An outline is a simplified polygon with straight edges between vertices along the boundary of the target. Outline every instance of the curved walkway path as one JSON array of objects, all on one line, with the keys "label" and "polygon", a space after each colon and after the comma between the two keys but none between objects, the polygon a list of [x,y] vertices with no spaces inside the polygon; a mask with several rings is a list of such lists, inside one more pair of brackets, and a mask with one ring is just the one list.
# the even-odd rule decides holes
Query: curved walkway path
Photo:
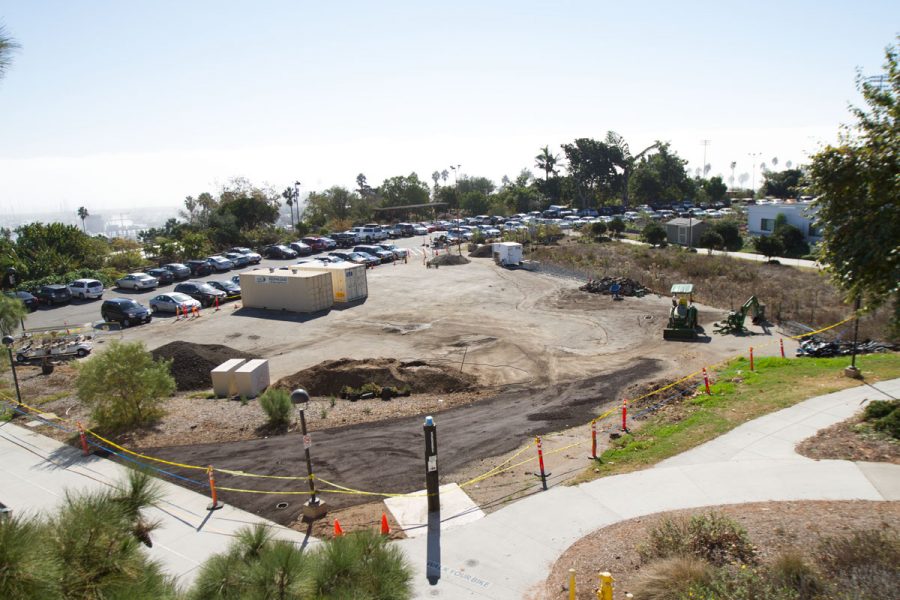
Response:
[{"label": "curved walkway path", "polygon": [[516,502],[470,524],[439,532],[436,523],[429,527],[429,535],[397,542],[416,569],[416,598],[462,598],[519,599],[536,597],[554,561],[573,543],[593,531],[627,519],[677,509],[765,501],[810,500],[900,500],[900,465],[810,459],[794,453],[794,445],[821,429],[851,417],[866,401],[900,397],[900,378],[872,385],[864,385],[811,399],[744,424],[722,436],[646,470],[598,479],[578,486],[559,486]]}]

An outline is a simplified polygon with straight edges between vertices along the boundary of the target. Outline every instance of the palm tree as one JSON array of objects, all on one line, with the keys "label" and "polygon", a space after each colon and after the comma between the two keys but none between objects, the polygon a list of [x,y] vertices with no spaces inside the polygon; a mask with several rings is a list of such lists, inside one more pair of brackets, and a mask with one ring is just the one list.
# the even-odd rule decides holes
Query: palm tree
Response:
[{"label": "palm tree", "polygon": [[791,169],[793,165],[792,161],[788,160],[789,161],[786,161],[785,165],[787,169]]},{"label": "palm tree", "polygon": [[83,228],[83,232],[86,233],[85,224],[85,220],[89,215],[88,211],[83,205],[77,209],[77,216],[81,219]]},{"label": "palm tree", "polygon": [[449,177],[449,170],[445,169],[441,171],[441,179],[445,184]]},{"label": "palm tree", "polygon": [[635,155],[631,155],[629,147],[622,136],[613,131],[608,131],[605,143],[616,148],[620,151],[620,159],[616,165],[622,169],[622,182],[623,204],[627,211],[629,203],[629,191],[628,189],[630,177],[638,161],[646,154],[652,150],[658,148],[660,142],[655,142]]},{"label": "palm tree", "polygon": [[294,216],[293,207],[294,201],[293,199],[294,195],[294,191],[291,187],[287,187],[282,193],[281,195],[285,200],[286,205],[289,207],[290,212],[291,226],[291,230],[294,231]]},{"label": "palm tree", "polygon": [[548,181],[551,174],[555,174],[557,161],[559,157],[554,155],[549,151],[549,147],[545,146],[539,150],[541,150],[540,154],[535,157],[536,165],[537,168],[545,172],[545,181]]},{"label": "palm tree", "polygon": [[734,172],[737,164],[735,160],[730,163],[731,174],[730,181],[731,186],[734,187],[735,177]]},{"label": "palm tree", "polygon": [[773,170],[776,169],[779,161],[777,157],[778,156],[774,157],[773,157],[771,161],[773,169]]},{"label": "palm tree", "polygon": [[749,174],[745,172],[740,175],[738,179],[742,188],[746,183],[750,176]]},{"label": "palm tree", "polygon": [[0,26],[0,80],[4,77],[7,69],[10,65],[12,61],[12,56],[13,52],[21,47],[13,38],[7,35],[4,27]]}]

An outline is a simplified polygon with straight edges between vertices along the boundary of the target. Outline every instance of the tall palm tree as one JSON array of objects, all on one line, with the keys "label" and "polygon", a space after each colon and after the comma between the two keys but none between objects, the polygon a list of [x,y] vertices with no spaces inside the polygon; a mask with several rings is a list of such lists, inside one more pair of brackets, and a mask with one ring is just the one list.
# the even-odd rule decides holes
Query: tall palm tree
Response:
[{"label": "tall palm tree", "polygon": [[537,168],[545,172],[545,181],[548,181],[551,174],[555,174],[556,170],[556,165],[558,161],[559,157],[550,153],[548,145],[540,149],[540,154],[535,157],[536,165]]},{"label": "tall palm tree", "polygon": [[294,216],[293,207],[294,201],[293,199],[294,195],[294,191],[291,187],[287,187],[282,193],[281,195],[285,200],[286,205],[289,207],[290,212],[291,226],[291,230],[294,231]]},{"label": "tall palm tree", "polygon": [[730,164],[731,173],[730,182],[732,186],[733,187],[734,187],[735,177],[734,173],[737,164],[736,161],[732,161]]},{"label": "tall palm tree", "polygon": [[606,144],[614,147],[619,150],[620,156],[616,166],[622,169],[622,193],[623,205],[627,211],[629,204],[629,193],[628,189],[630,177],[640,159],[649,152],[658,148],[660,141],[655,142],[635,155],[630,154],[630,149],[627,143],[621,135],[613,131],[608,131],[606,137]]},{"label": "tall palm tree", "polygon": [[5,28],[0,25],[0,80],[4,77],[5,73],[12,61],[12,56],[13,52],[21,47],[14,39],[7,34]]},{"label": "tall palm tree", "polygon": [[773,157],[771,161],[773,169],[777,168],[778,163],[779,161],[777,157],[778,156],[774,157]]},{"label": "tall palm tree", "polygon": [[82,220],[83,232],[86,233],[85,223],[85,219],[90,215],[88,211],[84,206],[78,207],[77,213],[78,217]]}]

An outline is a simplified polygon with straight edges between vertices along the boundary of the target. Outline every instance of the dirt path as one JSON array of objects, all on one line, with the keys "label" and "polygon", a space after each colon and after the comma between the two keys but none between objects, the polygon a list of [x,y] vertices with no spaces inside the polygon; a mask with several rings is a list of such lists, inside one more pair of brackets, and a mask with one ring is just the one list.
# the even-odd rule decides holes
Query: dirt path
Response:
[{"label": "dirt path", "polygon": [[[437,414],[440,467],[447,474],[472,462],[513,450],[531,436],[567,428],[587,421],[605,406],[617,400],[618,393],[636,380],[657,375],[664,367],[658,360],[638,359],[628,365],[616,364],[605,373],[585,380],[531,390],[515,387],[485,400]],[[315,433],[312,451],[316,474],[322,478],[354,489],[391,493],[406,493],[423,487],[423,441],[422,416],[392,421],[333,429]],[[289,435],[223,444],[208,444],[185,447],[150,449],[149,454],[187,463],[271,475],[304,475],[305,469],[300,435]],[[283,524],[294,521],[305,496],[224,493],[220,494],[225,501]],[[216,478],[219,486],[272,490],[306,490],[305,482],[232,477],[223,475]],[[373,501],[372,495],[325,494],[326,501],[335,508]],[[280,501],[288,501],[291,505],[284,510],[275,507]],[[195,478],[197,472],[180,472]]]}]

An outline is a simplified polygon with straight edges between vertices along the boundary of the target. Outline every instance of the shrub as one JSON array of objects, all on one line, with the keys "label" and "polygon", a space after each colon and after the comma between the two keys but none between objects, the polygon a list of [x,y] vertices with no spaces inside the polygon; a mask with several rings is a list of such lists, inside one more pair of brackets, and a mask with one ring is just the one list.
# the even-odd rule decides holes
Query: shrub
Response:
[{"label": "shrub", "polygon": [[900,410],[895,410],[888,415],[876,421],[874,426],[876,430],[884,432],[896,439],[900,439]]},{"label": "shrub", "polygon": [[724,248],[724,240],[720,234],[713,230],[709,229],[704,231],[700,238],[698,245],[700,247],[715,250],[720,250]]},{"label": "shrub", "polygon": [[887,416],[891,413],[900,408],[900,400],[876,400],[870,402],[865,408],[863,418],[868,421],[880,419]]},{"label": "shrub", "polygon": [[259,403],[266,414],[268,418],[268,424],[273,427],[280,428],[286,427],[290,424],[293,405],[290,398],[290,394],[285,390],[272,388],[265,391],[259,398]]},{"label": "shrub", "polygon": [[626,228],[626,224],[621,218],[617,216],[610,221],[608,225],[608,229],[613,232],[616,237],[620,236],[624,232]]},{"label": "shrub", "polygon": [[111,342],[105,351],[78,365],[78,374],[76,382],[77,394],[80,400],[91,409],[93,419],[100,428],[110,430],[119,430],[152,422],[162,414],[161,407],[162,399],[175,391],[175,382],[170,373],[171,360],[155,361],[141,342],[124,343],[116,340]]},{"label": "shrub", "polygon": [[774,560],[769,568],[770,577],[771,581],[779,586],[796,592],[798,600],[813,600],[825,591],[825,584],[820,575],[812,566],[808,564],[802,554],[795,550],[787,550],[780,553]]},{"label": "shrub", "polygon": [[715,512],[693,516],[688,522],[683,519],[664,518],[661,524],[651,529],[649,543],[639,549],[641,556],[644,560],[687,554],[701,558],[715,565],[720,565],[731,562],[753,563],[756,557],[756,550],[750,541],[746,530],[734,521]]},{"label": "shrub", "polygon": [[842,537],[828,537],[821,540],[818,550],[817,557],[822,567],[837,581],[847,582],[847,598],[879,599],[893,597],[896,592],[897,566],[900,562],[900,536],[892,530],[869,530],[856,532],[851,535]]},{"label": "shrub", "polygon": [[361,531],[336,538],[317,549],[313,556],[312,581],[312,590],[317,598],[388,598],[400,600],[411,597],[411,573],[400,548],[389,544],[386,538],[372,531]]},{"label": "shrub", "polygon": [[667,237],[665,229],[658,223],[654,221],[651,221],[645,225],[641,233],[642,240],[654,246],[662,244],[666,241]]},{"label": "shrub", "polygon": [[591,225],[591,231],[592,235],[596,238],[600,238],[606,233],[608,228],[606,222],[602,221],[597,221]]},{"label": "shrub", "polygon": [[634,589],[635,597],[647,600],[679,600],[687,595],[691,589],[708,585],[711,581],[715,570],[706,562],[693,556],[676,556],[652,562],[641,570],[634,583]]}]

